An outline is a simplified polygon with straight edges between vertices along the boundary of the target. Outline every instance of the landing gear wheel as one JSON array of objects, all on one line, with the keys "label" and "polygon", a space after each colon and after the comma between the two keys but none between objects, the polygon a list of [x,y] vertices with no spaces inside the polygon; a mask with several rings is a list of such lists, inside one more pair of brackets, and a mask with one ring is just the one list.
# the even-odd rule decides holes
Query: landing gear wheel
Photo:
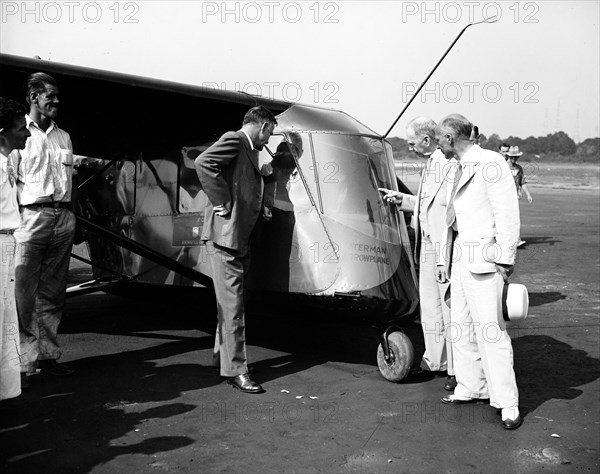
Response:
[{"label": "landing gear wheel", "polygon": [[405,378],[411,369],[414,358],[414,352],[412,344],[410,340],[403,332],[397,331],[388,334],[388,344],[390,352],[390,361],[385,360],[383,348],[380,343],[377,354],[378,366],[383,377],[392,382],[398,382]]}]

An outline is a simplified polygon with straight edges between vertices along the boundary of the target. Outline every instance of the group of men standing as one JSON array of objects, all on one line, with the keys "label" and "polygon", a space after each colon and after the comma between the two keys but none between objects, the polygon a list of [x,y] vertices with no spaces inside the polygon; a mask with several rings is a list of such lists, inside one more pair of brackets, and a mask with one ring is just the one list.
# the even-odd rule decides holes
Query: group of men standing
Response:
[{"label": "group of men standing", "polygon": [[69,134],[59,128],[54,120],[58,117],[59,91],[55,79],[44,73],[34,73],[27,78],[25,89],[29,112],[14,100],[0,98],[0,151],[1,167],[0,236],[2,244],[2,307],[0,314],[0,400],[17,397],[23,388],[29,388],[29,375],[40,371],[53,375],[68,375],[74,372],[72,368],[57,361],[61,355],[57,335],[65,303],[68,268],[75,229],[75,217],[70,208],[72,179],[73,151]]},{"label": "group of men standing", "polygon": [[[406,129],[409,148],[427,160],[416,196],[382,188],[386,200],[414,213],[413,226],[416,231],[415,259],[419,262],[419,286],[422,324],[426,349],[420,366],[425,370],[448,373],[444,388],[455,393],[441,399],[443,403],[460,404],[490,399],[490,404],[500,410],[503,427],[511,430],[521,425],[511,343],[501,313],[502,288],[513,270],[520,227],[518,200],[513,173],[500,153],[482,149],[476,142],[479,130],[464,117],[453,113],[438,124],[423,116],[410,121]],[[36,72],[27,79],[26,92],[29,114],[16,101],[0,99],[1,215],[2,270],[3,300],[0,324],[0,399],[18,396],[28,374],[40,369],[54,375],[69,375],[73,369],[56,361],[61,356],[56,334],[64,308],[68,267],[76,220],[70,209],[73,156],[70,136],[54,123],[58,113],[58,86],[51,76]],[[264,184],[257,153],[267,144],[278,122],[270,111],[260,105],[246,112],[240,131],[228,132],[196,159],[195,164],[201,185],[208,198],[201,240],[212,245],[211,262],[217,300],[218,322],[215,339],[214,365],[231,386],[247,393],[260,393],[265,390],[249,377],[245,341],[244,281],[249,265],[249,238],[259,218],[270,219],[269,209],[263,206]]]},{"label": "group of men standing", "polygon": [[[482,149],[476,142],[479,129],[463,116],[453,113],[438,124],[426,117],[415,118],[407,125],[407,139],[410,149],[427,160],[416,196],[381,188],[385,199],[414,214],[413,224],[416,230],[415,255],[419,264],[419,287],[421,306],[421,319],[426,348],[421,365],[424,370],[448,373],[444,389],[455,392],[440,401],[447,404],[477,403],[487,401],[499,410],[504,429],[517,429],[522,423],[518,405],[518,392],[514,370],[512,345],[502,315],[501,300],[504,286],[513,270],[520,228],[518,200],[512,173],[506,161],[499,153]],[[270,111],[259,106],[252,109],[245,115],[241,131],[227,133],[196,159],[195,164],[202,185],[208,197],[202,239],[213,244],[212,262],[218,309],[218,324],[215,341],[214,364],[233,387],[247,393],[260,393],[265,390],[249,377],[245,346],[244,278],[249,262],[248,246],[251,232],[261,215],[267,220],[270,216],[268,209],[262,207],[263,182],[258,161],[258,153],[268,141],[277,123]],[[445,304],[450,292],[450,305]]]},{"label": "group of men standing", "polygon": [[426,348],[420,367],[433,372],[446,371],[448,376],[444,389],[454,393],[440,400],[447,404],[480,403],[487,401],[499,410],[504,429],[517,429],[522,423],[518,405],[518,392],[513,364],[513,349],[502,314],[502,295],[504,285],[513,270],[519,238],[520,224],[518,200],[512,173],[505,159],[499,153],[483,149],[477,144],[478,128],[463,116],[453,113],[437,123],[426,117],[415,118],[407,125],[407,139],[410,149],[427,160],[416,197],[383,188],[385,199],[400,206],[401,210],[414,211],[413,227],[416,231],[415,259],[419,264],[419,287],[421,307],[421,320]]}]

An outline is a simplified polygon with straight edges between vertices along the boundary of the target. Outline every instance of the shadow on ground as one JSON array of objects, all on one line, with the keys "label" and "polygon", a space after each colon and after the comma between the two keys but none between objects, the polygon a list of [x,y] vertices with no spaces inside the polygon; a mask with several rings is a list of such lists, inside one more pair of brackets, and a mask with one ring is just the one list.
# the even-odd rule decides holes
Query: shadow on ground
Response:
[{"label": "shadow on ground", "polygon": [[[126,344],[97,349],[94,356],[82,357],[69,362],[78,372],[72,377],[33,376],[34,389],[24,395],[20,407],[0,409],[0,471],[4,473],[87,473],[121,456],[138,454],[151,455],[180,449],[198,442],[194,435],[177,428],[178,416],[196,417],[207,392],[201,391],[224,383],[212,368],[200,364],[200,351],[210,352],[213,346],[215,321],[213,302],[210,296],[199,296],[194,304],[173,300],[137,300],[105,295],[94,300],[84,296],[72,300],[60,333],[93,340],[94,334],[117,335],[128,340]],[[376,371],[376,349],[379,342],[379,332],[363,322],[342,320],[318,313],[286,317],[249,313],[247,323],[249,345],[284,352],[279,356],[257,360],[254,378],[261,383],[301,372],[328,361],[368,365]],[[517,377],[523,414],[529,414],[549,400],[574,400],[583,393],[581,387],[600,378],[600,361],[565,343],[545,335],[527,335],[513,339]],[[532,304],[543,304],[565,298],[560,292],[532,293]],[[152,420],[163,427],[159,434],[143,434],[139,428],[153,425]],[[427,383],[430,378],[408,378],[406,384]],[[146,472],[161,467],[148,464]]]},{"label": "shadow on ground", "polygon": [[557,243],[561,243],[562,241],[557,239],[553,237],[537,236],[532,236],[522,235],[521,237],[527,242],[521,247],[525,247],[533,245],[544,244],[548,245],[553,246]]},{"label": "shadow on ground", "polygon": [[[199,408],[197,404],[182,403],[186,392],[199,391],[195,399],[202,400],[202,390],[222,384],[223,380],[210,366],[200,364],[200,351],[212,351],[216,321],[211,295],[199,296],[195,305],[179,301],[174,312],[172,301],[158,302],[154,297],[141,300],[104,295],[96,298],[101,304],[91,304],[88,296],[72,298],[69,302],[67,313],[59,333],[93,341],[95,334],[119,336],[119,345],[95,348],[95,354],[111,353],[68,360],[77,373],[72,377],[56,377],[40,374],[31,377],[32,390],[25,392],[17,405],[0,405],[0,471],[4,473],[85,473],[122,455],[151,454],[174,450],[193,444],[195,440],[174,427],[174,436],[145,437],[135,429],[153,420],[172,418]],[[256,361],[254,380],[262,383],[303,371],[330,360],[376,366],[375,352],[379,341],[376,330],[369,331],[359,322],[346,323],[312,314],[310,318],[282,317],[250,313],[247,317],[247,339],[251,345],[282,351],[285,355]],[[129,349],[114,353],[124,346]],[[183,359],[187,362],[172,363]]]},{"label": "shadow on ground", "polygon": [[554,399],[573,400],[584,392],[579,387],[590,383],[600,378],[600,360],[588,356],[585,351],[574,348],[570,345],[545,335],[528,335],[513,339],[513,345],[517,382],[519,389],[520,403],[525,414],[531,412],[547,401]]},{"label": "shadow on ground", "polygon": [[192,439],[182,435],[145,438],[135,436],[136,426],[143,421],[168,418],[193,410],[196,406],[176,401],[184,391],[204,388],[221,382],[208,370],[193,364],[176,364],[162,367],[156,362],[177,354],[212,346],[212,337],[191,338],[174,338],[168,342],[147,348],[69,361],[77,371],[76,375],[67,377],[54,377],[41,374],[30,377],[33,390],[23,395],[20,405],[13,410],[2,409],[0,425],[3,459],[0,465],[2,472],[28,473],[33,472],[58,473],[89,472],[93,466],[105,463],[119,455],[137,453],[150,454],[179,448],[194,443]]},{"label": "shadow on ground", "polygon": [[551,291],[546,292],[529,292],[529,306],[531,307],[538,306],[562,300],[567,298],[567,296],[561,292]]}]

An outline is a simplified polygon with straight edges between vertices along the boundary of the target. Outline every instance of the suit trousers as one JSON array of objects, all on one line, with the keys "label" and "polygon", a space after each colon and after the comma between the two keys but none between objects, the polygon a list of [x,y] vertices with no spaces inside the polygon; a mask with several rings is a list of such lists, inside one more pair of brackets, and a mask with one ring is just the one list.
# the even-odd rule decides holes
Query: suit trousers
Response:
[{"label": "suit trousers", "polygon": [[444,296],[449,284],[439,284],[436,279],[436,251],[435,244],[428,238],[422,236],[420,249],[419,286],[421,313],[421,323],[424,335],[425,345],[425,352],[423,356],[421,367],[428,370],[435,371],[447,370],[448,375],[454,375],[451,338],[446,337],[446,329],[450,324],[450,310],[444,301]]},{"label": "suit trousers", "polygon": [[502,277],[497,272],[480,274],[469,272],[464,258],[453,263],[451,279],[451,321],[452,327],[449,335],[453,341],[453,351],[457,385],[454,394],[461,397],[478,398],[490,398],[490,405],[496,408],[504,408],[518,406],[518,392],[513,365],[513,351],[511,341],[502,318],[501,295],[503,283]]},{"label": "suit trousers", "polygon": [[34,371],[38,360],[58,359],[61,354],[58,342],[57,332],[63,313],[66,297],[66,289],[70,257],[75,230],[75,215],[66,208],[26,207],[21,212],[22,224],[15,233],[15,238],[18,243],[15,262],[16,296],[20,327],[21,371],[26,372]]},{"label": "suit trousers", "polygon": [[15,297],[15,281],[14,256],[16,247],[14,235],[0,234],[1,255],[0,262],[0,387],[0,400],[16,397],[21,394],[19,346],[19,334],[18,321]]},{"label": "suit trousers", "polygon": [[232,377],[247,373],[247,363],[245,337],[245,279],[250,261],[249,254],[223,247],[213,243],[214,250],[210,255],[213,279],[217,304],[217,313],[218,319],[213,356],[213,364],[220,368],[220,375],[226,377]]}]

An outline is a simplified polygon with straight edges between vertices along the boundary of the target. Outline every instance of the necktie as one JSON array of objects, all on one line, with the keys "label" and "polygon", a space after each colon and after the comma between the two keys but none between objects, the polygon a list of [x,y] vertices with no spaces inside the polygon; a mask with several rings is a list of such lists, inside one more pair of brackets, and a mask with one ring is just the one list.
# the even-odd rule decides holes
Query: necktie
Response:
[{"label": "necktie", "polygon": [[426,184],[427,174],[431,164],[431,158],[429,158],[426,163],[425,167],[422,169],[419,186],[419,191],[421,195],[421,202],[423,199],[423,195],[425,190],[424,188]]},{"label": "necktie", "polygon": [[429,173],[433,173],[434,171],[432,167],[433,160],[431,155],[427,161],[425,168],[423,172],[422,181],[425,186],[428,180],[428,175]]},{"label": "necktie", "polygon": [[457,230],[456,223],[456,215],[454,205],[454,201],[460,179],[462,174],[462,167],[460,163],[458,163],[454,178],[453,186],[451,194],[450,199],[447,206],[446,221],[446,226],[454,228],[452,229]]}]

